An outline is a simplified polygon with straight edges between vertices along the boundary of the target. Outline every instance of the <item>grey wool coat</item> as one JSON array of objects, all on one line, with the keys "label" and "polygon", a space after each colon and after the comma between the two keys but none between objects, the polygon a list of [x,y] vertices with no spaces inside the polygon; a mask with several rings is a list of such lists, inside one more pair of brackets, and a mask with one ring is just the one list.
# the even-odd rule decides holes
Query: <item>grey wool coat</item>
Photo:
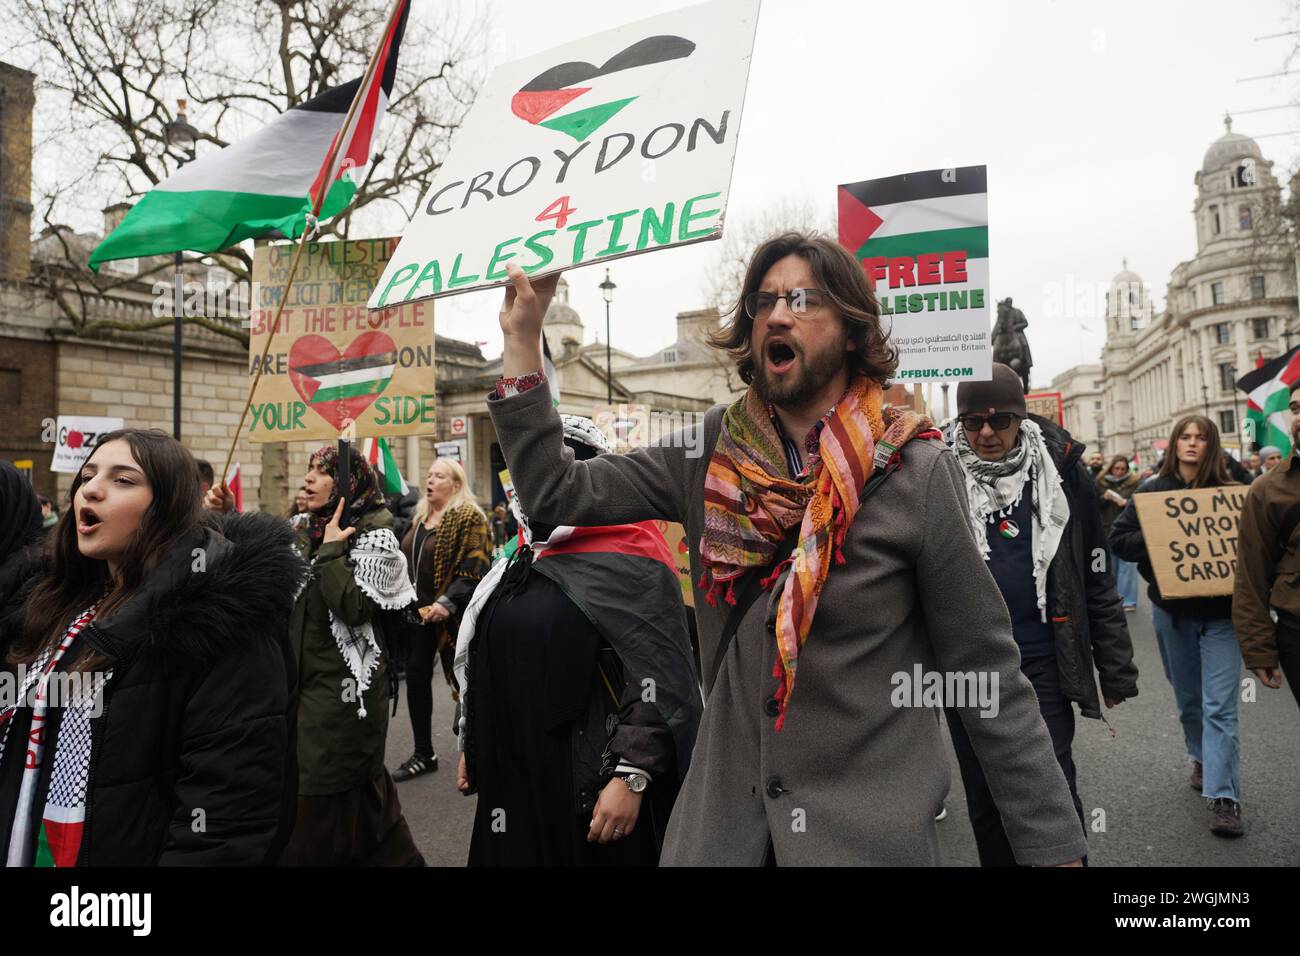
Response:
[{"label": "grey wool coat", "polygon": [[[746,615],[710,688],[690,768],[668,825],[661,861],[666,865],[763,865],[770,842],[779,865],[933,865],[941,862],[934,818],[949,786],[948,764],[933,707],[895,706],[895,674],[929,671],[996,674],[999,693],[996,717],[980,717],[978,704],[959,711],[990,783],[1017,860],[1023,865],[1061,864],[1083,856],[1087,844],[1029,682],[1022,676],[1007,609],[969,531],[965,497],[954,456],[940,441],[915,440],[904,446],[901,465],[862,506],[842,547],[847,563],[831,567],[799,666],[783,729],[775,731],[775,599],[782,582],[757,600]],[[699,581],[704,479],[721,428],[723,405],[713,408],[686,441],[680,434],[657,446],[580,462],[563,446],[561,422],[545,387],[488,403],[524,512],[544,523],[584,526],[664,519],[684,524],[694,580]],[[698,587],[696,605],[703,674],[712,673],[729,605],[710,606]]]}]

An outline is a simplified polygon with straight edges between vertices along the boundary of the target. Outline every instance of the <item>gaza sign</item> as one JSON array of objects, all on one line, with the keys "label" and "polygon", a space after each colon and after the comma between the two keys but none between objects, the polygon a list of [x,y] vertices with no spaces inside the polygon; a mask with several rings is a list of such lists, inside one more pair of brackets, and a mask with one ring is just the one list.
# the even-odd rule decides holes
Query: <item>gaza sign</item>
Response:
[{"label": "gaza sign", "polygon": [[585,264],[721,237],[758,13],[758,0],[718,0],[617,28],[499,68],[482,91],[368,302],[369,309],[504,285],[507,262],[515,261],[528,275],[541,276]]}]

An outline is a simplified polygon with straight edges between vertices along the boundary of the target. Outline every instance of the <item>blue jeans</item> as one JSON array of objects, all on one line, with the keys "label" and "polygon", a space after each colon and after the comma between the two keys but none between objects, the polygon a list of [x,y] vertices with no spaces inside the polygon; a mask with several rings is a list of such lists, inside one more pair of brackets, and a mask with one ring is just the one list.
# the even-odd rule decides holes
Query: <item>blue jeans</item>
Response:
[{"label": "blue jeans", "polygon": [[1136,607],[1138,592],[1138,577],[1136,564],[1114,558],[1116,589],[1125,607]]},{"label": "blue jeans", "polygon": [[1240,799],[1240,749],[1238,733],[1238,696],[1242,666],[1241,654],[1231,619],[1225,618],[1203,619],[1184,614],[1172,615],[1158,606],[1153,606],[1153,620],[1165,673],[1173,688],[1188,754],[1203,765],[1203,797]]}]

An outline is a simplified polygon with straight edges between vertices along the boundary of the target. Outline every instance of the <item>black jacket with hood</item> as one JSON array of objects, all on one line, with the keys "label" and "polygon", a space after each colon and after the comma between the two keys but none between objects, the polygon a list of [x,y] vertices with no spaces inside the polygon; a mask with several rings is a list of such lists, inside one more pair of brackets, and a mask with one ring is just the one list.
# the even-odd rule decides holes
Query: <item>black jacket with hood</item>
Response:
[{"label": "black jacket with hood", "polygon": [[[1078,704],[1083,717],[1102,718],[1101,698],[1123,700],[1137,696],[1137,673],[1123,605],[1116,590],[1111,557],[1101,525],[1095,480],[1081,460],[1086,447],[1053,421],[1031,414],[1030,418],[1040,427],[1046,446],[1061,479],[1071,516],[1048,571],[1047,608],[1052,627],[1062,695]],[[1101,686],[1100,698],[1093,674],[1095,667]]]},{"label": "black jacket with hood", "polygon": [[[105,657],[112,674],[104,689],[101,715],[91,719],[91,748],[85,825],[77,865],[260,865],[277,861],[292,827],[296,799],[294,665],[287,638],[289,617],[304,565],[291,548],[292,533],[286,521],[251,513],[218,518],[220,531],[200,527],[171,548],[135,595],[109,617],[92,621],[82,634],[92,651]],[[0,848],[7,850],[23,765],[21,749],[31,721],[30,707],[16,714],[0,764]],[[54,754],[48,751],[37,785],[36,813],[44,806]],[[47,728],[54,741],[63,709],[50,706]]]}]

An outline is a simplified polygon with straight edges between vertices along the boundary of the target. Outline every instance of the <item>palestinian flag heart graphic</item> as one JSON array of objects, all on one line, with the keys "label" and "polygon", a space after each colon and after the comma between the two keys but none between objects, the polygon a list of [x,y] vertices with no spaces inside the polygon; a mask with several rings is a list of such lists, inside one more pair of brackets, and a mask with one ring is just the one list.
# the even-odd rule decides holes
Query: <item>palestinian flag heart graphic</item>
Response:
[{"label": "palestinian flag heart graphic", "polygon": [[386,333],[371,331],[359,335],[342,354],[333,343],[321,336],[309,335],[298,339],[290,350],[289,377],[295,389],[309,406],[337,429],[342,430],[349,420],[356,420],[386,388],[396,368],[396,345]]},{"label": "palestinian flag heart graphic", "polygon": [[[637,97],[632,91],[645,86],[645,68],[690,56],[695,49],[695,43],[679,36],[661,35],[643,39],[629,46],[599,66],[579,61],[562,63],[543,72],[520,89],[511,100],[512,113],[527,122],[565,133],[581,143]],[[584,106],[565,111],[576,99],[590,93]],[[631,74],[635,70],[642,70],[641,74]]]}]

